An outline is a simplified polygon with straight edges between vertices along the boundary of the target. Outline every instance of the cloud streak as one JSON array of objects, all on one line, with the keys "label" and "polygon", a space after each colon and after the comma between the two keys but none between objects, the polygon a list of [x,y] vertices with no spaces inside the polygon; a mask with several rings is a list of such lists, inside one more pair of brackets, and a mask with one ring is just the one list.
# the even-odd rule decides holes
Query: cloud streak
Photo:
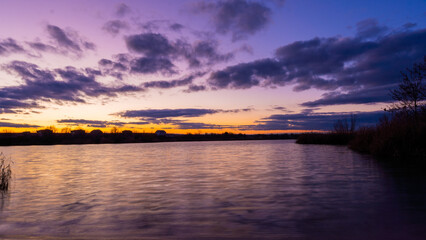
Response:
[{"label": "cloud streak", "polygon": [[118,126],[120,127],[129,123],[117,121],[108,121],[96,120],[76,119],[60,119],[62,120],[57,120],[57,123],[64,124],[72,126],[85,125],[89,127],[93,127],[104,128],[110,126]]},{"label": "cloud streak", "polygon": [[40,127],[39,125],[23,124],[7,122],[0,121],[0,127],[4,127],[19,128],[36,128]]},{"label": "cloud streak", "polygon": [[124,118],[131,118],[150,119],[154,119],[173,118],[180,117],[189,118],[198,117],[210,114],[223,113],[232,113],[247,112],[253,110],[252,108],[236,109],[227,110],[219,109],[211,109],[189,108],[184,108],[182,109],[157,109],[135,110],[129,110],[121,112],[114,114]]}]

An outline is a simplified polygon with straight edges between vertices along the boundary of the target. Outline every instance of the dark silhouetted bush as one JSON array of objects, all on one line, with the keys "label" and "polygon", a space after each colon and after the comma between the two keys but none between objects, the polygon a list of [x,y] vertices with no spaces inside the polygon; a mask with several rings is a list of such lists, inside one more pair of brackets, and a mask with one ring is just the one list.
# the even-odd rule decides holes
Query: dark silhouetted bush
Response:
[{"label": "dark silhouetted bush", "polygon": [[8,163],[6,158],[3,153],[0,153],[0,190],[3,191],[7,191],[9,187],[9,184],[11,179],[12,173],[10,163]]}]

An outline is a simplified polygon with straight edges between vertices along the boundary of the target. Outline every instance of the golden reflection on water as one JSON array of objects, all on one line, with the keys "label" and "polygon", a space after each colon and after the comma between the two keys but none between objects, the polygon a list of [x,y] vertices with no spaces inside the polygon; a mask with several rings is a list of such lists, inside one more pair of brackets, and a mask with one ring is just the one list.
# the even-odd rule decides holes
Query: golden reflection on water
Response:
[{"label": "golden reflection on water", "polygon": [[352,152],[343,147],[295,145],[293,141],[237,141],[231,142],[153,143],[143,144],[1,147],[1,151],[14,160],[12,188],[2,200],[0,207],[0,236],[13,237],[93,238],[140,239],[144,238],[175,239],[223,238],[230,239],[303,239],[315,236],[344,236],[357,230],[352,226],[362,226],[368,216],[373,221],[383,213],[376,207],[384,204],[392,205],[395,217],[400,215],[400,209],[393,206],[394,201],[388,199],[389,191],[384,173],[366,157]]}]

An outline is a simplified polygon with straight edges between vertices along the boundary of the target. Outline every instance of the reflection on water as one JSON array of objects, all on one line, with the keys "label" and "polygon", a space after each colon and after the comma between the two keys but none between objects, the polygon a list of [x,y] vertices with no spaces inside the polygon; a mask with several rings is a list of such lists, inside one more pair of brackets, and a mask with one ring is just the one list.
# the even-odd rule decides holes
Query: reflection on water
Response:
[{"label": "reflection on water", "polygon": [[131,239],[314,239],[424,239],[426,232],[425,179],[412,179],[376,165],[370,157],[357,154],[343,147],[329,146],[298,145],[289,140],[270,141],[200,142],[105,145],[89,145],[2,147],[0,151],[14,159],[12,189],[0,198],[0,237],[16,239],[34,237],[40,238]]}]

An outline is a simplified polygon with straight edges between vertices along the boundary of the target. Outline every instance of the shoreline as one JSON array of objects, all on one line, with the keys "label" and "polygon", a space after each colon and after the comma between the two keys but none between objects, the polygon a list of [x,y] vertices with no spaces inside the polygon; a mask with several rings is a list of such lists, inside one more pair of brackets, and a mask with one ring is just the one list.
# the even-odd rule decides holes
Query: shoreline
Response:
[{"label": "shoreline", "polygon": [[296,140],[300,134],[258,134],[254,135],[236,134],[192,134],[182,135],[168,134],[164,136],[159,136],[153,133],[119,133],[85,134],[53,133],[44,135],[40,134],[5,133],[0,133],[0,146],[27,146],[50,145],[71,145],[94,144],[113,144],[136,143],[148,143],[167,142],[214,141],[265,140],[280,140],[291,139]]}]

